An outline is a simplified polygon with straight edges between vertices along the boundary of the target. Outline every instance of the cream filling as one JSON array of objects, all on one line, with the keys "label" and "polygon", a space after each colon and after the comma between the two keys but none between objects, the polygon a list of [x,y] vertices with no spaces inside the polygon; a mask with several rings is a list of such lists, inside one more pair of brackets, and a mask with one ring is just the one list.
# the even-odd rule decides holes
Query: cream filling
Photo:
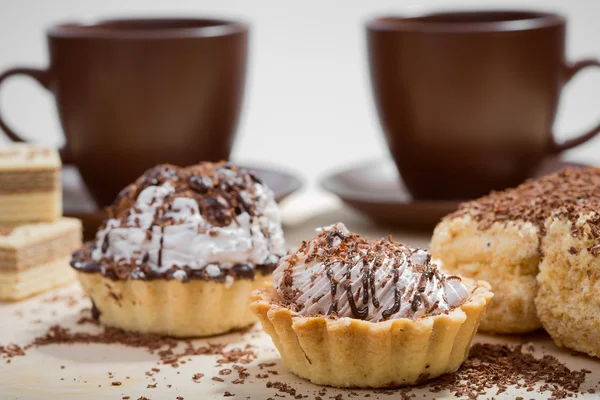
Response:
[{"label": "cream filling", "polygon": [[[342,317],[354,317],[348,295],[347,285],[349,285],[356,309],[368,309],[365,320],[375,322],[387,319],[406,318],[418,318],[423,316],[441,314],[463,303],[468,297],[468,290],[459,279],[446,279],[439,273],[426,280],[425,289],[419,294],[418,288],[423,275],[413,270],[410,264],[425,264],[428,254],[425,250],[417,250],[410,254],[401,253],[396,257],[383,259],[379,268],[374,271],[374,283],[377,308],[373,303],[373,294],[369,286],[369,297],[367,303],[363,302],[364,285],[363,278],[366,269],[365,258],[366,252],[354,257],[351,264],[335,263],[331,267],[333,277],[338,283],[334,294],[325,264],[316,258],[307,262],[307,256],[316,249],[311,241],[308,252],[295,254],[297,261],[290,268],[290,258],[294,255],[289,255],[283,258],[274,273],[275,286],[282,296],[285,287],[284,270],[292,268],[292,287],[301,294],[293,301],[297,305],[302,305],[298,312],[302,316],[326,315],[334,303],[337,302],[337,316]],[[336,229],[346,234],[350,233],[342,223],[324,230]],[[396,311],[390,314],[397,302],[397,290],[399,294],[399,306]],[[341,240],[335,240],[332,246],[339,246]],[[395,280],[395,270],[399,279]],[[350,278],[346,276],[350,269]],[[420,300],[414,301],[416,295]]]},{"label": "cream filling", "polygon": [[[152,224],[166,198],[174,193],[174,189],[168,182],[160,186],[149,186],[141,192],[125,223],[117,219],[108,220],[104,229],[100,230],[96,236],[96,246],[91,256],[95,260],[131,261],[139,265],[144,262],[155,272],[162,273],[173,267],[181,267],[186,266],[193,269],[211,268],[206,271],[215,274],[215,268],[228,268],[239,263],[263,264],[273,262],[273,257],[286,253],[279,209],[270,190],[257,182],[254,187],[258,199],[256,206],[259,216],[255,218],[244,212],[238,216],[230,225],[222,227],[214,226],[202,217],[197,203],[193,198],[181,197],[173,199],[172,207],[162,215],[175,223],[163,227]],[[153,234],[147,236],[148,230]]]}]

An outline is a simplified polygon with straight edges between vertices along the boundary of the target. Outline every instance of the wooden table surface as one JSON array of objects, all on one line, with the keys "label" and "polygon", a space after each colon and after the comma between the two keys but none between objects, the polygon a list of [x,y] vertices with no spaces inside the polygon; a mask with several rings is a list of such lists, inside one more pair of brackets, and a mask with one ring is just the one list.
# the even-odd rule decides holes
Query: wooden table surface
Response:
[{"label": "wooden table surface", "polygon": [[[222,376],[224,383],[212,380],[223,367],[216,367],[217,356],[209,355],[193,356],[191,360],[175,369],[165,365],[157,365],[158,357],[144,350],[114,345],[93,344],[53,345],[30,349],[25,356],[12,358],[10,365],[0,359],[0,399],[122,399],[124,395],[134,399],[144,396],[150,399],[176,399],[179,395],[185,399],[221,399],[228,391],[233,399],[277,399],[284,395],[289,399],[294,397],[267,386],[268,381],[286,382],[301,395],[313,400],[322,388],[294,376],[284,367],[270,339],[257,325],[249,331],[193,341],[196,345],[213,343],[226,344],[231,348],[241,348],[250,343],[259,356],[247,366],[250,376],[243,385],[231,383],[237,375]],[[90,304],[76,284],[20,303],[0,303],[0,346],[12,343],[23,345],[44,333],[49,326],[56,324],[78,331],[100,331],[99,327],[92,325],[77,325],[77,319],[89,313]],[[284,204],[285,227],[289,245],[294,245],[312,236],[315,227],[343,221],[353,230],[372,237],[393,234],[394,238],[415,246],[427,246],[429,234],[379,228],[360,216],[332,201],[324,208],[311,205],[310,201],[300,198]],[[525,336],[495,336],[477,335],[475,341],[513,344],[533,342],[537,355],[553,354],[573,369],[591,369],[582,388],[600,390],[600,363],[593,358],[572,355],[569,351],[557,348],[544,332]],[[401,398],[398,392],[382,392],[367,390],[347,390],[328,388],[322,399],[333,398],[340,393],[344,399],[390,399]],[[495,396],[495,390],[481,398],[512,399],[520,395],[526,399],[546,399],[550,395],[511,389],[505,393]],[[446,392],[433,394],[427,387],[413,391],[417,399],[455,399],[454,394]],[[262,372],[259,363],[275,363],[269,370],[274,371],[267,380],[255,377]],[[192,376],[199,372],[206,375],[197,383],[192,380]],[[161,370],[153,376],[146,376],[145,372],[157,367]],[[597,399],[598,394],[585,394],[578,398]],[[77,302],[69,303],[67,297],[75,297]],[[113,381],[121,381],[121,386],[111,386]],[[148,384],[156,384],[156,388],[148,388]],[[302,207],[313,212],[301,211]]]}]

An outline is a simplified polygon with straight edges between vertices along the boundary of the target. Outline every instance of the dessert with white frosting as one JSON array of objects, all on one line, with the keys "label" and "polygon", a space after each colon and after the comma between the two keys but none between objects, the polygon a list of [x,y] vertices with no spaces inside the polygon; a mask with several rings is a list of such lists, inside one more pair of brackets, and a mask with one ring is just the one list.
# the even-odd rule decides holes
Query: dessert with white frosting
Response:
[{"label": "dessert with white frosting", "polygon": [[[135,182],[123,190],[108,210],[109,216],[97,232],[96,238],[74,254],[71,265],[79,272],[80,280],[94,302],[102,323],[130,330],[184,336],[200,336],[220,333],[250,325],[254,320],[247,306],[248,294],[270,276],[285,249],[280,213],[271,191],[252,173],[228,163],[201,163],[186,169],[170,165],[160,165],[147,171]],[[188,304],[173,304],[182,301]]]},{"label": "dessert with white frosting", "polygon": [[429,253],[423,250],[411,248],[388,239],[371,242],[349,232],[343,224],[338,224],[321,231],[315,240],[305,242],[298,251],[283,258],[274,276],[276,288],[283,298],[283,302],[300,315],[307,316],[335,314],[339,317],[350,317],[375,322],[398,318],[416,318],[427,315],[441,314],[461,305],[468,298],[468,290],[457,276],[444,277],[432,262]]},{"label": "dessert with white frosting", "polygon": [[253,297],[252,309],[258,316],[266,332],[271,335],[286,365],[296,374],[318,384],[346,387],[385,387],[412,384],[457,370],[464,360],[485,309],[492,296],[487,283],[444,274],[431,259],[427,251],[408,247],[389,238],[372,241],[350,232],[342,223],[318,229],[315,237],[281,259],[275,272],[273,286],[256,292]]}]

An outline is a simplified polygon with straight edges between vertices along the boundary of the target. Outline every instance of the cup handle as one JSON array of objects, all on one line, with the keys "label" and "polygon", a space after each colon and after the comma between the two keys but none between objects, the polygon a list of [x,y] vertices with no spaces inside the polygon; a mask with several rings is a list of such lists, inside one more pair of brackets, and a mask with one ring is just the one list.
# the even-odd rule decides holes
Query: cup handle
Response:
[{"label": "cup handle", "polygon": [[[46,89],[50,91],[51,75],[49,70],[38,69],[34,68],[24,68],[18,67],[16,68],[11,68],[0,75],[0,85],[8,78],[15,75],[25,75],[33,79]],[[6,124],[0,112],[0,127],[4,132],[8,138],[15,142],[25,142],[25,140],[11,128]],[[61,160],[66,164],[72,162],[71,156],[66,146],[60,150]]]},{"label": "cup handle", "polygon": [[[596,136],[600,131],[600,124],[599,124],[589,131],[575,138],[567,140],[561,143],[559,143],[553,140],[552,145],[551,152],[555,154],[582,144]],[[569,81],[580,71],[588,67],[600,67],[600,60],[596,59],[585,59],[566,66],[565,83]]]}]

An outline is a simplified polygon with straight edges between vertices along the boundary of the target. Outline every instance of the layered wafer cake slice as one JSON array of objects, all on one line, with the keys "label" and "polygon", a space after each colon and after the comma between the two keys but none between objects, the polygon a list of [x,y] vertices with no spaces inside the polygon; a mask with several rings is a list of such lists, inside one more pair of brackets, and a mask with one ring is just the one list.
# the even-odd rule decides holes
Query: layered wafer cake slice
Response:
[{"label": "layered wafer cake slice", "polygon": [[54,287],[71,282],[75,279],[75,274],[69,264],[72,252],[81,245],[81,236],[82,230],[80,221],[72,218],[62,218],[53,222],[45,222],[16,225],[0,225],[0,300],[7,301],[16,301],[39,293]]},{"label": "layered wafer cake slice", "polygon": [[62,197],[60,181],[60,172],[61,162],[57,152],[53,149],[29,144],[17,144],[12,146],[0,149],[0,223],[17,223],[37,221],[52,221],[60,218],[62,211]]}]

